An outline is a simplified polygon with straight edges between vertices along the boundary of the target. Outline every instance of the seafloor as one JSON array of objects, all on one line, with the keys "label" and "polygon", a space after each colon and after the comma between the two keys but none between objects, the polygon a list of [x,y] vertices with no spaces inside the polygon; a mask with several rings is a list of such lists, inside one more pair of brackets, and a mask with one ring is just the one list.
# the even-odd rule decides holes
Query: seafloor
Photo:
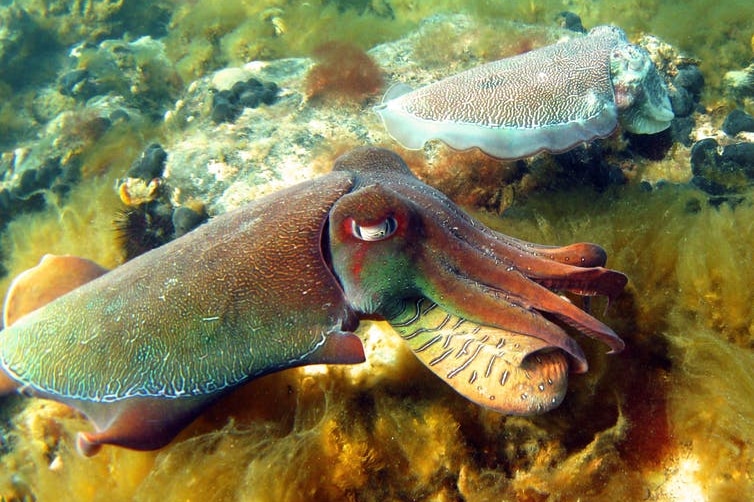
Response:
[{"label": "seafloor", "polygon": [[[16,274],[36,264],[44,253],[83,255],[109,267],[169,240],[202,220],[289,185],[328,171],[336,155],[359,145],[374,144],[397,150],[422,179],[444,191],[488,225],[510,235],[539,243],[597,242],[608,251],[608,265],[631,278],[626,290],[603,315],[605,302],[595,301],[591,310],[626,340],[627,350],[610,356],[595,342],[580,337],[591,364],[588,374],[572,376],[564,403],[554,411],[535,417],[506,417],[471,404],[423,367],[385,323],[362,322],[368,362],[358,366],[321,366],[289,370],[258,379],[221,400],[161,451],[137,452],[110,446],[88,459],[75,451],[75,433],[90,427],[84,418],[57,402],[10,396],[0,397],[0,501],[229,500],[256,501],[363,500],[565,500],[725,501],[754,499],[754,156],[728,156],[715,145],[752,145],[754,127],[731,131],[724,121],[754,114],[754,3],[748,1],[490,2],[374,0],[346,1],[47,1],[0,1],[0,251],[3,292]],[[614,23],[649,47],[671,83],[677,119],[670,132],[645,138],[619,133],[568,154],[501,163],[476,151],[455,152],[435,141],[419,152],[408,152],[392,141],[371,109],[392,82],[424,84],[484,62],[524,52],[559,39],[566,9],[580,17],[585,27]],[[246,107],[216,96],[253,76],[268,89]],[[691,66],[704,77],[704,86],[682,86],[676,76]]]}]

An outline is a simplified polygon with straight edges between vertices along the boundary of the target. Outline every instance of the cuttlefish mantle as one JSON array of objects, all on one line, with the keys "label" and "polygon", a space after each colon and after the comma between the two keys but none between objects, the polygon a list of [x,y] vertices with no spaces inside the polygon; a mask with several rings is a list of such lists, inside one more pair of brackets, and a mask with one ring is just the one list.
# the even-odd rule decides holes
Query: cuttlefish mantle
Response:
[{"label": "cuttlefish mantle", "polygon": [[542,151],[563,152],[582,143],[611,135],[620,123],[627,131],[639,134],[652,134],[666,129],[674,117],[665,83],[645,49],[629,43],[623,30],[611,26],[600,26],[583,35],[519,55],[479,66],[415,90],[399,83],[389,89],[381,104],[375,107],[390,135],[407,149],[420,149],[428,140],[439,139],[455,149],[464,150],[476,147],[491,156],[503,159],[523,158]]}]

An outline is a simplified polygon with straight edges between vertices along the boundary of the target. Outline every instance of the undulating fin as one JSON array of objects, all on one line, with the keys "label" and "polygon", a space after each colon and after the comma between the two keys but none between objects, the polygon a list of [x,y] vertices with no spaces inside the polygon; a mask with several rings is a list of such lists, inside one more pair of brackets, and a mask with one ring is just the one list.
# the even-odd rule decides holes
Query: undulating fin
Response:
[{"label": "undulating fin", "polygon": [[415,90],[407,84],[403,83],[395,83],[389,87],[384,96],[382,102],[385,103],[393,99],[395,99],[401,96],[409,93]]},{"label": "undulating fin", "polygon": [[3,318],[3,327],[9,327],[25,315],[47,304],[57,298],[106,273],[107,269],[88,259],[69,255],[54,255],[48,254],[43,256],[38,265],[21,273],[14,279],[9,288],[5,300]]},{"label": "undulating fin", "polygon": [[[212,402],[221,394],[174,399],[168,399],[152,397],[133,398],[115,403],[105,403],[62,400],[85,413],[95,426],[95,432],[82,432],[77,435],[76,449],[83,455],[91,456],[97,453],[103,444],[112,444],[138,450],[150,450],[160,448],[168,443],[185,427],[191,422]],[[325,337],[323,344],[302,360],[301,364],[352,364],[364,362],[365,358],[362,342],[354,333],[340,331],[328,333]]]}]

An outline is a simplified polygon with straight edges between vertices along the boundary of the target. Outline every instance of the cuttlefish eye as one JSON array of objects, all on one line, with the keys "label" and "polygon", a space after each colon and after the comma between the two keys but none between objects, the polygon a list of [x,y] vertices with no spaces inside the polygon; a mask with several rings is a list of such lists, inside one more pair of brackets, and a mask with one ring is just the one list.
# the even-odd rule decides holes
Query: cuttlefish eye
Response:
[{"label": "cuttlefish eye", "polygon": [[387,238],[394,234],[397,229],[398,224],[395,218],[390,215],[383,220],[373,225],[359,225],[355,220],[351,219],[351,233],[357,238],[364,241],[379,241]]}]

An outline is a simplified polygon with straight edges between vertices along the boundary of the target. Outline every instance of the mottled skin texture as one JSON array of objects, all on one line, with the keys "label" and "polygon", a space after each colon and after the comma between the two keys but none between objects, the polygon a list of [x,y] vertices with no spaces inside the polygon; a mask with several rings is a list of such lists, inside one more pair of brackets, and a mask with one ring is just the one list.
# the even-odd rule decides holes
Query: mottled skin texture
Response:
[{"label": "mottled skin texture", "polygon": [[560,404],[567,390],[568,358],[562,350],[555,350],[544,340],[502,329],[478,324],[451,314],[423,297],[413,303],[406,303],[403,312],[390,321],[394,329],[399,332],[423,363],[465,397],[484,406],[511,414],[529,414],[547,411]]},{"label": "mottled skin texture", "polygon": [[[314,363],[356,363],[365,360],[361,342],[353,333],[360,316],[383,316],[401,333],[423,362],[469,399],[501,412],[534,414],[554,407],[562,400],[568,368],[585,372],[587,363],[577,343],[542,313],[546,313],[607,344],[615,352],[624,344],[608,327],[553,292],[550,288],[586,295],[617,296],[626,283],[625,275],[603,268],[606,253],[593,243],[557,248],[526,243],[492,231],[464,214],[445,196],[416,179],[397,154],[377,148],[360,148],[340,158],[331,174],[284,190],[217,218],[189,234],[133,260],[77,288],[9,325],[0,335],[0,392],[17,388],[26,394],[64,402],[83,412],[94,423],[95,432],[80,433],[77,446],[85,454],[94,454],[103,443],[150,450],[164,445],[215,399],[249,379],[285,368]],[[442,344],[424,336],[428,330],[442,337]]]},{"label": "mottled skin texture", "polygon": [[649,134],[668,128],[673,115],[665,85],[646,51],[629,43],[624,33],[616,27],[602,26],[592,29],[587,36],[574,35],[571,39],[517,56],[485,64],[415,90],[399,85],[390,89],[381,104],[375,108],[391,136],[406,148],[419,150],[427,140],[438,139],[459,150],[477,147],[491,156],[507,159],[521,158],[541,151],[562,152],[584,142],[610,135],[620,123],[631,132]]}]

